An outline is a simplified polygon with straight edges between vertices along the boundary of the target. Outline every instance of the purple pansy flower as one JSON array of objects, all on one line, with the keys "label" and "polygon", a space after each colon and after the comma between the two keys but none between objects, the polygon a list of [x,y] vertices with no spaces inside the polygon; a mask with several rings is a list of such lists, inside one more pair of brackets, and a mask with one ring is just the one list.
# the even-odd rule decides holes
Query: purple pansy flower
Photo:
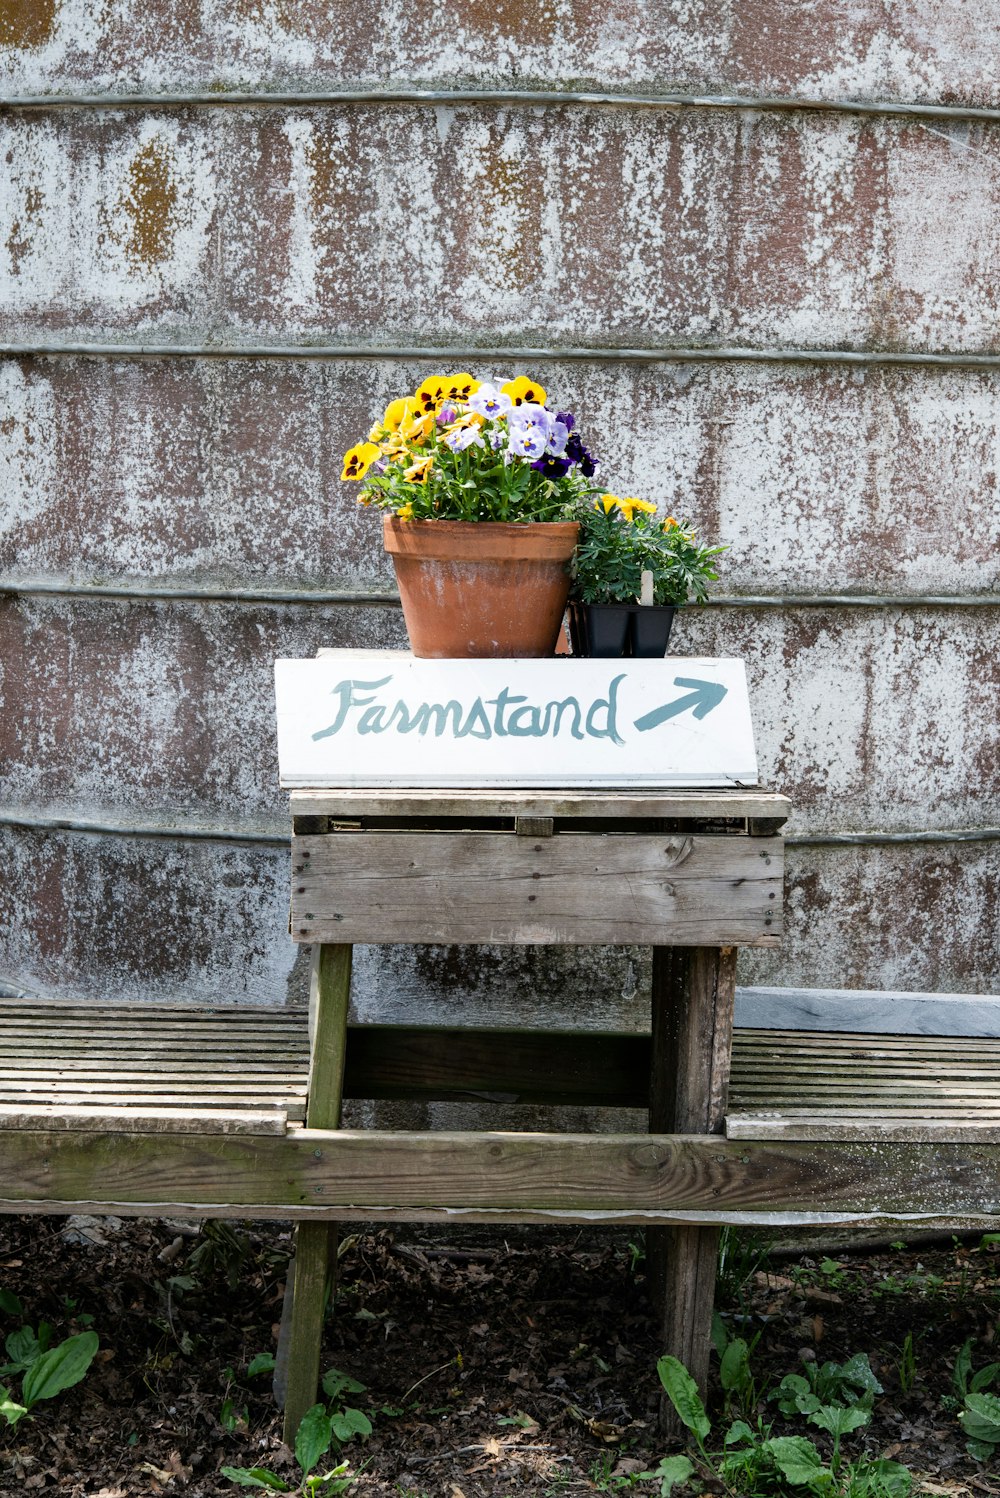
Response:
[{"label": "purple pansy flower", "polygon": [[509,437],[509,450],[513,455],[534,459],[539,458],[544,452],[547,440],[546,434],[535,425],[520,427],[515,427],[511,429]]},{"label": "purple pansy flower", "polygon": [[557,418],[551,423],[549,436],[546,450],[547,454],[560,458],[564,453],[569,435],[569,430],[563,422]]},{"label": "purple pansy flower", "polygon": [[476,427],[468,426],[446,434],[444,440],[446,444],[453,452],[461,452],[473,445],[484,446],[483,439]]},{"label": "purple pansy flower", "polygon": [[485,383],[480,385],[478,389],[469,399],[470,408],[488,419],[495,419],[502,416],[511,411],[512,403],[510,396],[497,390],[494,386]]},{"label": "purple pansy flower", "polygon": [[554,479],[563,477],[571,466],[568,458],[546,454],[542,458],[530,465],[533,469],[542,473],[545,477]]},{"label": "purple pansy flower", "polygon": [[597,467],[596,461],[585,447],[581,438],[573,431],[569,436],[565,450],[565,455],[571,462],[579,465],[582,474],[586,477],[592,477]]},{"label": "purple pansy flower", "polygon": [[543,455],[548,443],[553,423],[550,413],[542,406],[531,403],[524,403],[509,414],[508,421],[510,450],[519,456],[535,459]]}]

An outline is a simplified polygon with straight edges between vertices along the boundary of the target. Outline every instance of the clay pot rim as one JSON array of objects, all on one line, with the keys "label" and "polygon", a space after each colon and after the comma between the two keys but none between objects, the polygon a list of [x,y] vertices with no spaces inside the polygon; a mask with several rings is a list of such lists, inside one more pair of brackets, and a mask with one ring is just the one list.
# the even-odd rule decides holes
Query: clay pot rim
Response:
[{"label": "clay pot rim", "polygon": [[395,515],[383,516],[383,538],[385,550],[392,555],[409,555],[450,560],[556,559],[568,561],[575,550],[580,528],[577,521],[538,521],[516,522],[432,520],[400,521]]}]

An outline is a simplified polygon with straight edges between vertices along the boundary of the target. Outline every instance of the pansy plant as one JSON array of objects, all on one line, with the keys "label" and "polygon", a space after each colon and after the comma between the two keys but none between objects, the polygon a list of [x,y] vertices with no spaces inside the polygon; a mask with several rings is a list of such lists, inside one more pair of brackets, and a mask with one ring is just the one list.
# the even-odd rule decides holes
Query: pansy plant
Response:
[{"label": "pansy plant", "polygon": [[392,401],[367,436],[345,454],[342,479],[361,483],[360,503],[388,511],[401,520],[544,521],[578,518],[597,491],[592,481],[598,463],[578,436],[574,413],[551,408],[543,385],[523,375],[497,386],[462,372],[426,378],[412,395]]}]

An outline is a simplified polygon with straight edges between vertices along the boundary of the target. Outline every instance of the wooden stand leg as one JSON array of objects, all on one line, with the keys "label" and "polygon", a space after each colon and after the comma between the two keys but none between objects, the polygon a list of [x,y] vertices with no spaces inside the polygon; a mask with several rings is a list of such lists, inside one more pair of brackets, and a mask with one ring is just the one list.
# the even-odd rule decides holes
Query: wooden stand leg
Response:
[{"label": "wooden stand leg", "polygon": [[[289,1315],[283,1317],[277,1364],[285,1372],[283,1439],[291,1446],[303,1415],[316,1402],[320,1371],[320,1358],[323,1323],[331,1267],[336,1268],[337,1230],[324,1221],[302,1223],[296,1228],[294,1275]],[[352,960],[351,945],[321,945],[314,948],[310,993],[311,1058],[306,1123],[309,1128],[336,1129],[340,1124],[341,1105]]]},{"label": "wooden stand leg", "polygon": [[[736,956],[736,948],[660,948],[653,951],[652,1046],[650,1092],[650,1131],[656,1133],[721,1133],[727,1104],[731,1055]],[[647,1230],[647,1263],[651,1293],[661,1317],[663,1352],[681,1359],[704,1394],[708,1373],[719,1233],[715,1228],[678,1227]],[[671,1437],[684,1433],[668,1400],[661,1405],[661,1429]]]}]

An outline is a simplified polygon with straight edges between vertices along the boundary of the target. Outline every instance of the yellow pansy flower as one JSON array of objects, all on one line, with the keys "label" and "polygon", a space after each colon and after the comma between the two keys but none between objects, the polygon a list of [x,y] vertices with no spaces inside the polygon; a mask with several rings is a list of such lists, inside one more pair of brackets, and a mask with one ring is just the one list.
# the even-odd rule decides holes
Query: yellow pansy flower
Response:
[{"label": "yellow pansy flower", "polygon": [[546,398],[546,391],[539,383],[523,375],[501,386],[502,392],[508,395],[515,406],[525,403],[544,405]]},{"label": "yellow pansy flower", "polygon": [[412,502],[407,502],[396,511],[396,518],[404,521],[408,521],[413,519],[414,510]]},{"label": "yellow pansy flower", "polygon": [[391,461],[398,461],[409,458],[410,450],[402,436],[396,433],[380,444],[380,452]]},{"label": "yellow pansy flower", "polygon": [[445,400],[464,402],[479,389],[482,382],[476,379],[470,374],[466,372],[462,372],[445,377]]},{"label": "yellow pansy flower", "polygon": [[435,422],[435,411],[432,409],[423,414],[415,414],[403,421],[399,429],[400,435],[407,441],[419,446],[424,444],[434,428]]},{"label": "yellow pansy flower", "polygon": [[398,399],[391,402],[385,411],[382,424],[385,430],[391,433],[397,431],[403,422],[417,413],[420,408],[416,399],[411,397]]},{"label": "yellow pansy flower", "polygon": [[372,442],[364,442],[354,446],[345,454],[343,471],[341,476],[342,480],[360,480],[365,474],[373,461],[380,456],[380,447]]},{"label": "yellow pansy flower", "polygon": [[404,478],[410,482],[426,484],[429,472],[434,463],[434,455],[418,458],[404,473]]},{"label": "yellow pansy flower", "polygon": [[427,413],[435,413],[445,401],[449,380],[447,376],[435,375],[427,378],[418,387],[413,399],[418,410]]}]

